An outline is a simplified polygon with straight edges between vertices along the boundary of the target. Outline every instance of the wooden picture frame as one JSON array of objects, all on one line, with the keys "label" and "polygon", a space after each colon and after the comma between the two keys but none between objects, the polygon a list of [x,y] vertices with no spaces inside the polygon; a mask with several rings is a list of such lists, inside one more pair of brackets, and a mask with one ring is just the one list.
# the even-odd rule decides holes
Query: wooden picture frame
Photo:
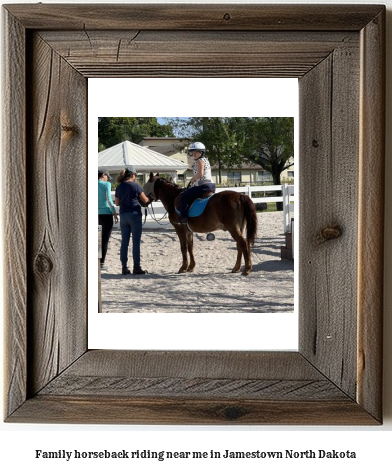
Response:
[{"label": "wooden picture frame", "polygon": [[[383,204],[385,111],[385,7],[381,5],[78,5],[3,5],[4,39],[3,176],[5,256],[6,393],[5,420],[9,422],[80,423],[369,425],[382,423]],[[298,77],[300,94],[300,195],[299,316],[299,352],[129,351],[87,350],[87,86],[89,77]]]}]

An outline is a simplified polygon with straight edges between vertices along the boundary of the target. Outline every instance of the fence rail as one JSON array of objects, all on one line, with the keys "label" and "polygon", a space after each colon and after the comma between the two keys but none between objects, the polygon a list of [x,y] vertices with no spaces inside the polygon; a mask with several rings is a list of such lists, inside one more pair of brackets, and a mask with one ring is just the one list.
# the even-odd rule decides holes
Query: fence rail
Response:
[{"label": "fence rail", "polygon": [[[291,218],[294,211],[294,185],[282,184],[284,185],[258,186],[244,186],[238,187],[216,188],[216,193],[224,191],[230,190],[245,194],[249,196],[255,204],[260,203],[283,202],[283,226],[284,232],[291,232]],[[161,218],[166,212],[161,202],[159,201],[154,203],[154,214],[156,218]],[[270,196],[256,197],[255,194],[260,193],[265,193],[276,192],[281,191],[283,196]],[[147,217],[147,221],[152,220],[152,218],[149,214]],[[112,192],[112,197],[114,202],[114,192]]]},{"label": "fence rail", "polygon": [[[282,184],[284,185],[258,186],[248,186],[225,188],[217,188],[215,192],[220,192],[226,190],[231,190],[246,194],[250,197],[255,204],[260,203],[283,202],[283,220],[284,232],[291,232],[291,221],[292,213],[294,213],[294,185]],[[271,196],[255,197],[255,195],[261,192],[266,193],[278,191],[282,191],[282,196]]]}]

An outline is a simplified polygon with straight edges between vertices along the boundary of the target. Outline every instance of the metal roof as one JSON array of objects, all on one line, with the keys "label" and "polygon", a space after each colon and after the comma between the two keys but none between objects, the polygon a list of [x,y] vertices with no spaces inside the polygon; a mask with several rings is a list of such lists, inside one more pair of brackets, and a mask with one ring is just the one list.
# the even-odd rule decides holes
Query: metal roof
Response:
[{"label": "metal roof", "polygon": [[98,168],[104,168],[109,171],[118,171],[123,169],[129,165],[135,166],[138,172],[163,172],[184,171],[188,169],[188,164],[168,157],[162,154],[141,146],[129,141],[125,141],[110,148],[98,153]]}]

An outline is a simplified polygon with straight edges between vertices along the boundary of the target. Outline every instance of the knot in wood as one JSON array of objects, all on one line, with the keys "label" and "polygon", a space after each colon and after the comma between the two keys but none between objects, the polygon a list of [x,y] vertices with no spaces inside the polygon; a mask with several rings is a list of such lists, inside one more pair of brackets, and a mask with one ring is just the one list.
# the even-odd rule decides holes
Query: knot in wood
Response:
[{"label": "knot in wood", "polygon": [[243,411],[240,407],[234,406],[228,406],[230,407],[226,407],[223,412],[226,419],[231,420],[235,420],[243,416]]},{"label": "knot in wood", "polygon": [[315,243],[318,245],[330,240],[332,240],[338,238],[342,235],[342,229],[337,225],[330,225],[332,226],[327,226],[323,228],[316,234],[315,239]]},{"label": "knot in wood", "polygon": [[70,132],[75,133],[77,132],[77,128],[75,126],[67,125],[61,125],[61,130],[64,132]]},{"label": "knot in wood", "polygon": [[231,15],[229,13],[225,13],[223,17],[223,19],[227,21],[231,20]]},{"label": "knot in wood", "polygon": [[53,263],[49,256],[41,252],[36,257],[34,262],[34,266],[37,273],[39,273],[43,275],[48,274],[52,271],[53,267]]},{"label": "knot in wood", "polygon": [[312,145],[315,149],[316,148],[320,145],[319,144],[318,140],[314,139],[312,141]]}]

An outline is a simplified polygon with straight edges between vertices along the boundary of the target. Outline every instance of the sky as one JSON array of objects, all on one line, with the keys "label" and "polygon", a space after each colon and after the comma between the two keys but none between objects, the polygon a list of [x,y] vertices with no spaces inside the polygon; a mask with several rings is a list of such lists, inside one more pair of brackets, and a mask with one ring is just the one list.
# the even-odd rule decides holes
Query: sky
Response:
[{"label": "sky", "polygon": [[[159,123],[159,124],[163,125],[164,123],[164,118],[162,117],[156,117]],[[184,119],[187,118],[189,117],[187,117],[180,117]]]}]

